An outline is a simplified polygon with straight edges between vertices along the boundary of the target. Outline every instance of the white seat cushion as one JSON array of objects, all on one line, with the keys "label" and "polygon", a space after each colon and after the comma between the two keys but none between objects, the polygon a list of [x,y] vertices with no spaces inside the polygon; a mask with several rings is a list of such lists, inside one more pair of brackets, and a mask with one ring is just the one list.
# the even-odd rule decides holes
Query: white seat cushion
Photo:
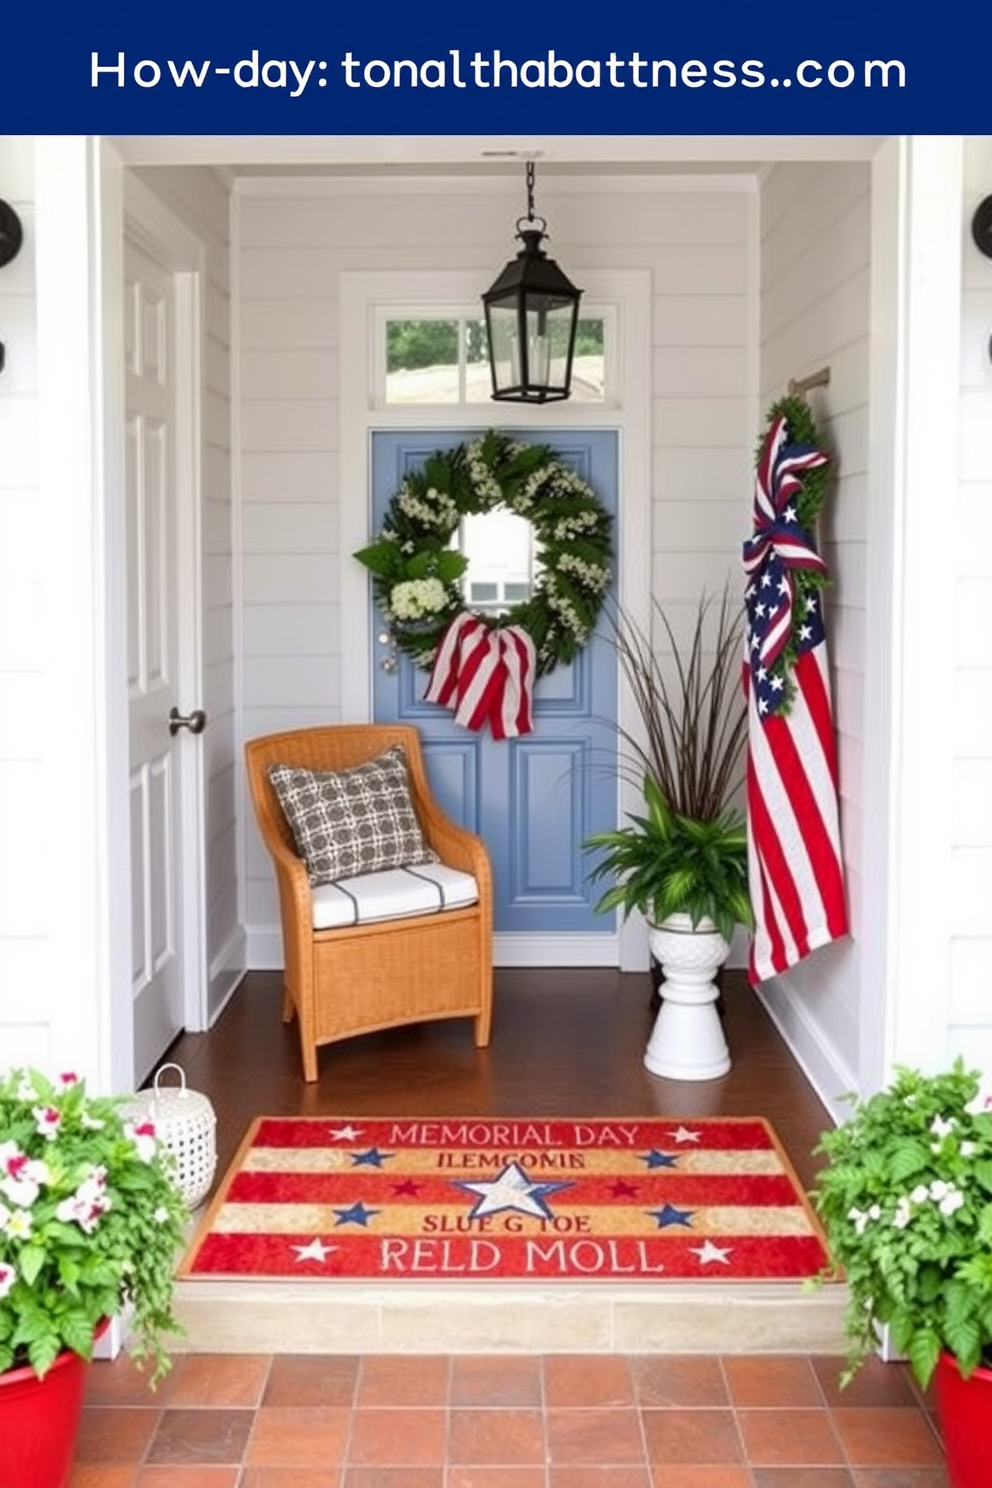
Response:
[{"label": "white seat cushion", "polygon": [[471,904],[478,900],[478,886],[472,875],[440,863],[429,863],[345,878],[312,889],[312,922],[314,930],[324,930],[362,923],[439,912]]}]

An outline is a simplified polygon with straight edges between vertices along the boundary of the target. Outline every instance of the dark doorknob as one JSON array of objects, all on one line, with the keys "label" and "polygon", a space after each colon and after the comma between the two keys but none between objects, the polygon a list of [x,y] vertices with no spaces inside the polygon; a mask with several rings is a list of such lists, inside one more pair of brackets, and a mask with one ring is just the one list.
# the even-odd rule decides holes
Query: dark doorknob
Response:
[{"label": "dark doorknob", "polygon": [[172,736],[176,735],[181,728],[186,728],[193,734],[199,734],[203,732],[207,722],[206,713],[201,709],[197,709],[186,716],[182,715],[177,707],[173,706],[170,710],[169,717],[169,731]]}]

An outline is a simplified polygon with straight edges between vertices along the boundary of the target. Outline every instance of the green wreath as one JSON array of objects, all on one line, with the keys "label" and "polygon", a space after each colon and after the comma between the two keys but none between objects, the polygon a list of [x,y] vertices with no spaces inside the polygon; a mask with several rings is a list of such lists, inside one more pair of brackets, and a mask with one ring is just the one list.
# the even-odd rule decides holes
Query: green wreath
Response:
[{"label": "green wreath", "polygon": [[352,555],[372,573],[375,597],[400,650],[421,668],[430,669],[446,627],[467,607],[460,582],[469,562],[451,543],[463,517],[503,508],[530,521],[535,538],[537,574],[531,596],[496,617],[485,617],[490,627],[520,626],[536,644],[538,677],[575,658],[593,632],[611,582],[612,518],[589,485],[544,446],[524,444],[491,429],[469,443],[431,454],[420,469],[408,473],[390,500],[379,536],[370,544]]}]

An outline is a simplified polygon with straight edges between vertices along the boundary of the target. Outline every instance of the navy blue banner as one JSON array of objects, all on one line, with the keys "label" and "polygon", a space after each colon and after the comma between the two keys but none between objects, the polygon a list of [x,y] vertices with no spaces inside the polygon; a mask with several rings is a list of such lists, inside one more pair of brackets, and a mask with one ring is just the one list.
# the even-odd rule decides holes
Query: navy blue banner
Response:
[{"label": "navy blue banner", "polygon": [[626,0],[581,13],[558,0],[528,5],[435,4],[388,0],[366,5],[169,0],[142,6],[115,0],[75,7],[24,1],[4,6],[0,45],[0,127],[5,133],[362,135],[459,134],[855,134],[992,132],[992,3],[988,0],[946,0],[941,6],[896,4],[888,0],[837,0],[804,6],[773,0],[670,4]]}]

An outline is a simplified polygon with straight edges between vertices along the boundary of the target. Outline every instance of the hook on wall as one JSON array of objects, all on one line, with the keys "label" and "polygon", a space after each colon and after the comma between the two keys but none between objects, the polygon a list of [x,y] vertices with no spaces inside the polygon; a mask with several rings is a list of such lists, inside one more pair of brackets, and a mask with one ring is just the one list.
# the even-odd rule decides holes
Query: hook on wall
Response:
[{"label": "hook on wall", "polygon": [[826,366],[807,376],[790,379],[787,389],[787,395],[791,398],[805,398],[808,392],[817,387],[829,385],[831,377],[830,367]]}]

